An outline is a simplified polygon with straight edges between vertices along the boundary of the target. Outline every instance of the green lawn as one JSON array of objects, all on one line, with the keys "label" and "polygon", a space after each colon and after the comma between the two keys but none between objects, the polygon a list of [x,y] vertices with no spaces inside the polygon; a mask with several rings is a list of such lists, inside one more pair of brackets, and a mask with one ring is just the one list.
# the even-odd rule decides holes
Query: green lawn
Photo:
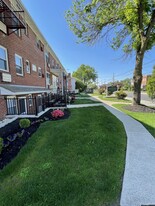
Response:
[{"label": "green lawn", "polygon": [[147,113],[137,112],[133,112],[126,110],[123,108],[125,105],[126,104],[122,105],[124,104],[119,105],[121,104],[114,104],[113,106],[117,108],[125,113],[129,115],[135,119],[141,122],[151,134],[155,137],[155,113]]},{"label": "green lawn", "polygon": [[49,121],[42,123],[40,127],[34,135],[29,139],[27,144],[13,161],[5,168],[0,173],[0,205],[3,206],[84,206],[103,206],[106,204],[115,204],[119,201],[121,189],[123,170],[124,172],[124,165],[126,145],[126,135],[122,123],[110,113],[102,106],[98,107],[75,109],[71,109],[71,115],[69,119],[57,121]]},{"label": "green lawn", "polygon": [[74,103],[72,104],[88,104],[99,103],[103,103],[99,101],[94,101],[90,99],[75,99]]},{"label": "green lawn", "polygon": [[92,94],[90,95],[92,96],[96,97],[95,96],[101,99],[101,100],[114,102],[118,102],[131,103],[132,101],[127,99],[121,100],[123,99],[118,99],[114,96],[110,96],[106,97],[106,94],[103,94],[101,95],[97,93]]},{"label": "green lawn", "polygon": [[102,100],[116,102],[120,102],[131,103],[131,101],[126,99],[122,100],[124,99],[117,99],[116,97],[112,96],[113,97],[109,96],[107,97],[104,95],[98,95],[98,97]]},{"label": "green lawn", "polygon": [[90,97],[88,94],[84,93],[80,93],[75,96],[77,97]]}]

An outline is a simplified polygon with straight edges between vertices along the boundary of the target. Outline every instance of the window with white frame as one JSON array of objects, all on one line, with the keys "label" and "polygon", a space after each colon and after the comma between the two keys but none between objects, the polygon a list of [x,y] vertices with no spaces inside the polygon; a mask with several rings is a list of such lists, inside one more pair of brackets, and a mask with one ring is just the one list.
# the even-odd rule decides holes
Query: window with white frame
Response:
[{"label": "window with white frame", "polygon": [[22,57],[16,54],[15,55],[15,60],[16,70],[16,74],[23,76],[23,66]]},{"label": "window with white frame", "polygon": [[52,83],[54,87],[57,87],[57,80],[58,78],[57,77],[53,75],[52,78]]},{"label": "window with white frame", "polygon": [[50,61],[49,55],[46,51],[45,56],[46,61],[47,67]]},{"label": "window with white frame", "polygon": [[7,53],[7,49],[1,46],[0,47],[0,70],[8,71],[9,70],[8,67],[8,60]]},{"label": "window with white frame", "polygon": [[50,77],[50,73],[48,72],[46,72],[46,80],[48,85],[50,85],[51,82]]},{"label": "window with white frame", "polygon": [[24,30],[25,35],[28,36],[29,35],[28,32],[28,25],[27,22]]},{"label": "window with white frame", "polygon": [[38,76],[41,77],[42,77],[42,70],[39,66],[38,68]]},{"label": "window with white frame", "polygon": [[32,64],[32,71],[36,71],[35,72],[37,71],[36,65]]},{"label": "window with white frame", "polygon": [[26,62],[26,72],[30,74],[30,63],[27,59]]}]

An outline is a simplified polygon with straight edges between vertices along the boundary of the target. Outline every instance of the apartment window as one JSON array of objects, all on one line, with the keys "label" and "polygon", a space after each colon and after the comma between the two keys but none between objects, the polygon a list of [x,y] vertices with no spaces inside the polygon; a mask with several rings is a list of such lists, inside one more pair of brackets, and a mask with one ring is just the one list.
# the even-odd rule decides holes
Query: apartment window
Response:
[{"label": "apartment window", "polygon": [[56,65],[55,64],[54,59],[52,59],[52,66]]},{"label": "apartment window", "polygon": [[26,72],[30,74],[30,63],[27,59],[26,62]]},{"label": "apartment window", "polygon": [[0,70],[8,71],[8,60],[7,53],[7,49],[1,46],[0,47]]},{"label": "apartment window", "polygon": [[40,49],[43,53],[44,49],[44,46],[42,42],[40,42]]},{"label": "apartment window", "polygon": [[32,71],[36,71],[35,72],[37,71],[36,65],[32,64]]},{"label": "apartment window", "polygon": [[59,69],[59,64],[56,64],[55,68],[58,69]]},{"label": "apartment window", "polygon": [[28,25],[27,23],[25,27],[26,27],[24,30],[25,35],[28,36]]},{"label": "apartment window", "polygon": [[48,53],[45,53],[45,58],[47,64],[49,62],[49,58]]},{"label": "apartment window", "polygon": [[22,57],[16,54],[15,53],[15,58],[16,70],[16,74],[23,76],[23,66]]},{"label": "apartment window", "polygon": [[39,39],[36,39],[36,44],[38,49],[40,49],[40,45],[41,43]]},{"label": "apartment window", "polygon": [[38,68],[38,76],[41,77],[42,77],[42,70],[39,66]]},{"label": "apartment window", "polygon": [[46,80],[48,85],[50,85],[51,82],[50,77],[50,73],[46,72]]}]

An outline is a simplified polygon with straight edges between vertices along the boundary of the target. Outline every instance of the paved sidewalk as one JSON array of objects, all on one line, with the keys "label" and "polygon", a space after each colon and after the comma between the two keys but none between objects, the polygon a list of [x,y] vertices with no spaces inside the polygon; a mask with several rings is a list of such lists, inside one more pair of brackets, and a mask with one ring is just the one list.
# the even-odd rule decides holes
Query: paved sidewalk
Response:
[{"label": "paved sidewalk", "polygon": [[[120,120],[124,125],[126,131],[127,137],[127,141],[126,162],[124,176],[123,180],[123,184],[120,203],[121,206],[132,206],[151,205],[151,206],[155,205],[155,140],[151,134],[146,130],[142,124],[127,115],[112,107],[102,102],[102,105],[106,108]],[[90,105],[70,105],[70,108],[77,107],[97,106],[101,104]]]},{"label": "paved sidewalk", "polygon": [[142,124],[125,114],[103,103],[105,107],[121,121],[124,125],[126,131],[127,137],[127,143],[126,162],[124,176],[123,181],[123,185],[120,204],[122,206],[132,206],[151,205],[155,205],[155,140],[151,134],[146,130]]},{"label": "paved sidewalk", "polygon": [[86,104],[77,104],[73,105],[75,104],[71,105],[67,105],[67,108],[77,108],[88,107],[99,106],[103,106],[103,103],[102,102],[100,103]]}]

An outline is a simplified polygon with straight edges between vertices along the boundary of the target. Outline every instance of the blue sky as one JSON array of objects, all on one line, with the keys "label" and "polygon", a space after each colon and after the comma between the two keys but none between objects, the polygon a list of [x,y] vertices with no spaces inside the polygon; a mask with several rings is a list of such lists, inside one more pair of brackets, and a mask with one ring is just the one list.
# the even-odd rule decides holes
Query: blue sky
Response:
[{"label": "blue sky", "polygon": [[[74,71],[82,64],[88,65],[92,67],[97,71],[98,75],[98,84],[106,83],[112,80],[114,75],[115,80],[119,80],[132,77],[135,61],[134,55],[130,58],[124,60],[121,58],[123,54],[121,50],[115,51],[108,45],[104,39],[99,41],[93,46],[89,46],[85,44],[77,44],[77,37],[70,30],[64,17],[65,15],[65,11],[71,7],[71,0],[34,0],[21,0],[29,12],[34,21],[52,48],[67,71],[72,73]],[[150,52],[146,53],[144,61],[143,74],[149,74],[152,72],[152,68],[155,63],[155,48]]]}]

